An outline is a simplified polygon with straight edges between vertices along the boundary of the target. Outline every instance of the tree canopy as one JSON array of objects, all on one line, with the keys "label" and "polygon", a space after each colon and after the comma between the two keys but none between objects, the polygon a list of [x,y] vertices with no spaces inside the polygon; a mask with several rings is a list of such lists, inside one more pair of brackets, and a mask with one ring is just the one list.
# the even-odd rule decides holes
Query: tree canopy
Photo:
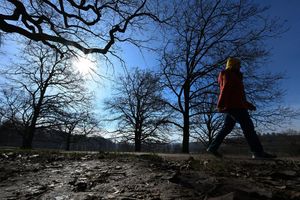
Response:
[{"label": "tree canopy", "polygon": [[0,13],[0,29],[5,33],[16,33],[26,37],[34,41],[40,41],[63,54],[61,45],[72,51],[75,49],[79,50],[86,54],[93,53],[107,54],[111,49],[115,42],[122,42],[126,41],[135,43],[138,39],[129,34],[125,34],[130,29],[133,31],[141,28],[145,21],[149,19],[159,22],[163,21],[160,16],[161,4],[157,1],[137,0],[130,1],[116,0],[101,1],[97,0],[83,0],[79,1],[73,0],[61,0],[57,1],[47,0],[6,0],[1,2]]}]

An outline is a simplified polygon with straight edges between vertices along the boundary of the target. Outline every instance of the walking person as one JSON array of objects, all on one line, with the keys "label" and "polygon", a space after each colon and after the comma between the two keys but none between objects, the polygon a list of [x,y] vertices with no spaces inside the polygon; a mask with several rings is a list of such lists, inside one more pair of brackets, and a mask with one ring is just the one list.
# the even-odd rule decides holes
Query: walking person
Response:
[{"label": "walking person", "polygon": [[218,100],[217,107],[219,112],[223,112],[225,115],[224,125],[223,126],[207,149],[207,151],[218,157],[223,157],[218,151],[219,146],[220,146],[224,139],[233,129],[237,121],[238,122],[249,145],[251,152],[253,153],[252,158],[274,158],[277,156],[265,152],[257,135],[252,121],[248,112],[248,110],[256,110],[256,107],[251,103],[246,100],[243,81],[243,74],[240,72],[241,64],[240,60],[236,58],[228,58],[225,70],[219,73],[218,81],[220,88],[220,94]]}]

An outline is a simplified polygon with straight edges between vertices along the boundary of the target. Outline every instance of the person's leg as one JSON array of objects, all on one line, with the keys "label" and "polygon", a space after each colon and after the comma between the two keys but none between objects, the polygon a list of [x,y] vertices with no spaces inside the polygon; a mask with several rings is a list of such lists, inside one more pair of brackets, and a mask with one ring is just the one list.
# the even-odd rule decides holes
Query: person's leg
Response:
[{"label": "person's leg", "polygon": [[242,129],[244,135],[249,145],[251,150],[253,153],[257,153],[259,154],[263,152],[263,148],[259,139],[255,131],[255,129],[253,123],[247,110],[245,109],[240,109],[238,110],[234,110],[234,111],[230,113],[236,120],[240,125]]},{"label": "person's leg", "polygon": [[218,149],[221,144],[226,136],[231,132],[234,127],[236,122],[235,120],[230,114],[226,113],[223,127],[222,128],[217,134],[215,138],[214,138],[212,142],[209,146],[207,150],[211,152],[217,152]]}]

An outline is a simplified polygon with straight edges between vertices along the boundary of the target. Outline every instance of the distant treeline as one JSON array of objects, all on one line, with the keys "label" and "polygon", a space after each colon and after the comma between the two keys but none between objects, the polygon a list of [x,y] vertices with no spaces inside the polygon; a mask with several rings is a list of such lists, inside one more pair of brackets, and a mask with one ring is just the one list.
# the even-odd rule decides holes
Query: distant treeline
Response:
[{"label": "distant treeline", "polygon": [[[275,153],[280,156],[299,156],[300,154],[300,133],[295,131],[291,131],[289,132],[276,133],[272,133],[261,135],[259,136],[265,150],[269,152]],[[236,154],[245,154],[250,152],[249,148],[244,137],[236,137],[238,138],[227,139],[225,143],[221,148],[222,151],[231,154],[229,153]]]},{"label": "distant treeline", "polygon": [[[57,130],[51,129],[38,129],[35,136],[33,140],[33,148],[56,149],[65,150],[67,145],[67,139],[68,134]],[[115,144],[111,141],[104,138],[100,136],[89,137],[84,135],[72,135],[70,143],[70,150],[81,151],[110,151],[115,148]],[[6,124],[2,124],[0,127],[0,146],[20,147],[22,143],[22,133],[18,130],[17,130],[10,126],[6,126]]]},{"label": "distant treeline", "polygon": [[[287,131],[282,133],[273,133],[261,135],[259,136],[264,147],[268,151],[284,156],[300,156],[300,133],[295,131]],[[70,145],[70,150],[75,151],[110,151],[129,152],[134,151],[134,144],[122,142],[123,143],[116,143],[108,139],[106,139],[100,136],[94,136],[74,135]],[[52,149],[64,150],[66,145],[64,134],[65,133],[50,129],[44,130],[39,129],[37,132],[33,142],[33,148]],[[249,149],[244,137],[227,138],[219,150],[227,154],[250,154]],[[0,128],[0,146],[3,147],[7,146],[10,147],[20,147],[22,140],[22,136],[15,130],[11,127],[6,127],[2,125]],[[181,153],[181,143],[157,143],[155,144],[143,144],[143,150],[150,152],[175,153]],[[190,153],[204,153],[206,148],[201,142],[192,142],[190,145]]]}]

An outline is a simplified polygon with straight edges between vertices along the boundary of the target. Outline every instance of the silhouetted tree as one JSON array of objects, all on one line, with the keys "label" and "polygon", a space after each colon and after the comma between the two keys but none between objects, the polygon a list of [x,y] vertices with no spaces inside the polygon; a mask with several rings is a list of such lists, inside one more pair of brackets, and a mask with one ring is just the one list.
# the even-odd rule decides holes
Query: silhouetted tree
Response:
[{"label": "silhouetted tree", "polygon": [[278,73],[264,72],[262,68],[263,65],[258,66],[249,64],[245,64],[244,68],[246,69],[244,73],[244,82],[247,93],[248,99],[256,105],[257,109],[255,112],[251,113],[254,120],[261,132],[267,131],[274,130],[279,127],[283,127],[287,126],[291,119],[299,118],[300,114],[300,110],[295,109],[289,106],[283,106],[283,98],[285,95],[285,89],[282,88],[281,83],[285,78],[285,74]]},{"label": "silhouetted tree", "polygon": [[166,127],[166,123],[168,120],[168,114],[165,109],[165,102],[162,98],[162,88],[160,82],[160,78],[152,72],[148,71],[144,71],[136,69],[133,73],[119,78],[114,85],[114,92],[111,98],[105,102],[107,108],[113,116],[112,121],[118,121],[118,128],[116,132],[123,140],[130,141],[134,141],[135,145],[135,151],[141,151],[141,147],[142,143],[152,143],[166,141],[168,135]]},{"label": "silhouetted tree", "polygon": [[134,38],[132,33],[137,33],[142,30],[141,27],[145,27],[147,20],[162,22],[160,14],[164,14],[169,13],[160,11],[163,7],[161,2],[154,0],[149,1],[145,0],[134,0],[130,1],[116,0],[98,1],[100,0],[84,0],[80,1],[70,0],[61,0],[57,1],[45,0],[6,0],[1,1],[0,16],[0,29],[5,33],[16,33],[26,37],[34,41],[40,41],[63,54],[61,46],[64,46],[71,50],[75,48],[86,54],[91,53],[96,53],[105,54],[110,53],[114,56],[114,52],[110,50],[116,42],[130,42],[134,44],[138,44],[140,38]]},{"label": "silhouetted tree", "polygon": [[96,134],[99,130],[99,123],[96,119],[93,113],[91,112],[92,108],[91,107],[89,108],[85,108],[87,109],[81,108],[79,111],[75,110],[71,110],[67,112],[61,113],[59,118],[56,124],[57,124],[57,128],[60,132],[65,142],[65,150],[69,151],[71,143],[75,143],[79,141],[82,137],[84,137],[88,135]]},{"label": "silhouetted tree", "polygon": [[239,57],[243,60],[243,64],[251,64],[256,67],[257,62],[268,55],[268,50],[264,44],[265,39],[269,37],[273,37],[284,31],[277,20],[262,17],[267,8],[261,8],[249,1],[228,1],[226,0],[206,1],[191,0],[186,2],[179,7],[168,28],[167,36],[171,39],[164,49],[161,63],[165,84],[168,89],[168,94],[173,96],[169,98],[168,105],[181,115],[173,122],[183,132],[182,147],[182,152],[189,153],[190,128],[195,118],[204,113],[196,108],[207,102],[206,94],[217,94],[216,87],[217,74],[229,56]]},{"label": "silhouetted tree", "polygon": [[21,120],[27,118],[26,112],[29,108],[28,107],[28,103],[29,103],[25,92],[12,87],[8,88],[6,88],[2,87],[0,92],[0,103],[2,112],[1,114],[3,123],[7,125],[5,126],[9,129],[14,129],[18,134],[22,135],[25,131],[26,125],[27,125],[26,120]]},{"label": "silhouetted tree", "polygon": [[216,108],[217,96],[213,94],[207,94],[205,98],[207,102],[202,103],[196,108],[198,113],[203,113],[196,118],[195,118],[192,124],[191,129],[191,137],[195,138],[196,140],[201,142],[204,146],[208,146],[212,141],[212,140],[217,133],[221,128],[223,124],[223,119],[224,119],[222,115],[216,111]]},{"label": "silhouetted tree", "polygon": [[5,111],[5,117],[9,119],[21,121],[23,124],[24,130],[22,134],[23,136],[22,148],[32,148],[32,142],[36,128],[49,127],[54,126],[53,122],[57,122],[57,117],[66,109],[71,106],[81,105],[89,102],[91,96],[87,91],[84,85],[84,78],[72,68],[71,65],[70,57],[66,56],[61,60],[58,53],[49,48],[39,44],[33,44],[26,47],[20,61],[13,65],[9,66],[7,70],[2,70],[2,73],[5,77],[7,81],[6,88],[2,88],[1,103]]}]

